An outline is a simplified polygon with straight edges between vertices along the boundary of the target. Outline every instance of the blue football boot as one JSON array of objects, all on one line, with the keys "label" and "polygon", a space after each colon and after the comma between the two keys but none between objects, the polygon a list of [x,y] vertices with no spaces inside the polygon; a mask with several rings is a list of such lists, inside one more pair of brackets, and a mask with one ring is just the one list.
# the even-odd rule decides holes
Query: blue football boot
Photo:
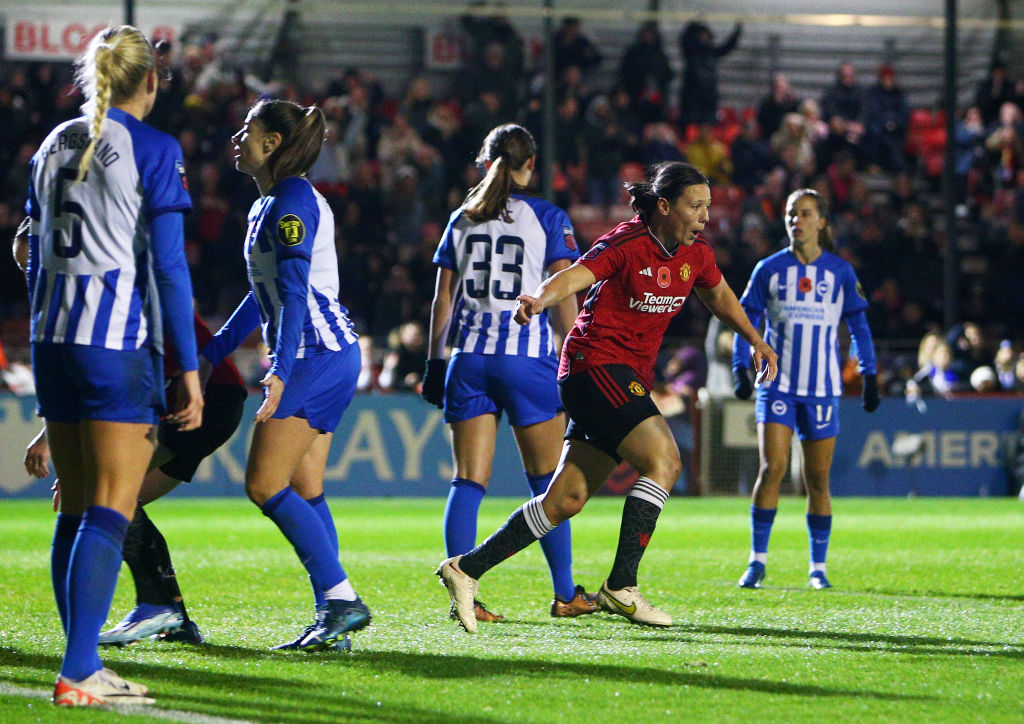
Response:
[{"label": "blue football boot", "polygon": [[306,650],[325,650],[335,648],[337,643],[347,637],[348,632],[360,630],[369,624],[372,617],[366,605],[357,597],[354,601],[340,600],[328,600],[326,612],[322,621],[318,627],[306,635],[295,648]]},{"label": "blue football boot", "polygon": [[737,583],[738,587],[757,589],[761,587],[761,583],[765,577],[766,571],[766,565],[758,561],[751,561],[748,565],[747,569]]},{"label": "blue football boot", "polygon": [[816,590],[820,590],[827,589],[832,587],[827,578],[824,571],[811,571],[809,579],[808,586]]}]

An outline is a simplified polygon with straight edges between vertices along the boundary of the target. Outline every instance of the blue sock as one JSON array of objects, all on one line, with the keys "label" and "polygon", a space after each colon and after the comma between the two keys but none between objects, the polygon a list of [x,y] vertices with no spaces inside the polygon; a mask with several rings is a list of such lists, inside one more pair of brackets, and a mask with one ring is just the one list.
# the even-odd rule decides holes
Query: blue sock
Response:
[{"label": "blue sock", "polygon": [[[539,542],[549,566],[555,595],[565,602],[571,601],[576,593],[572,573],[572,560],[571,529],[568,519],[542,537]],[[543,475],[534,476],[526,475],[530,488],[535,497],[543,494],[549,486],[553,472]]]},{"label": "blue sock", "polygon": [[67,574],[68,608],[68,623],[67,644],[61,670],[63,676],[75,680],[85,679],[103,666],[98,655],[98,634],[108,615],[122,561],[122,547],[130,520],[113,509],[95,505],[88,508],[83,516],[72,550]]},{"label": "blue sock", "polygon": [[826,562],[827,549],[829,544],[832,516],[827,516],[807,514],[806,518],[810,545],[810,561],[812,565],[816,563],[822,564]]},{"label": "blue sock", "polygon": [[453,478],[445,510],[443,524],[446,553],[448,557],[464,554],[476,546],[478,509],[487,490],[481,485],[468,479]]},{"label": "blue sock", "polygon": [[751,529],[752,551],[756,553],[766,554],[771,530],[777,509],[762,509],[751,505],[750,511],[751,519]]},{"label": "blue sock", "polygon": [[[325,528],[326,532],[331,543],[336,557],[339,555],[339,547],[336,527],[324,494],[321,494],[306,501],[318,515]],[[326,607],[326,601],[323,591],[319,590],[310,577],[310,583],[313,590],[316,608],[319,609]]]},{"label": "blue sock", "polygon": [[63,630],[67,635],[68,625],[68,612],[67,573],[74,541],[83,516],[59,513],[57,518],[51,552],[51,579],[57,606]]},{"label": "blue sock", "polygon": [[326,591],[347,578],[319,515],[289,486],[267,500],[261,508],[263,514],[272,519],[292,545],[311,578],[316,590]]}]

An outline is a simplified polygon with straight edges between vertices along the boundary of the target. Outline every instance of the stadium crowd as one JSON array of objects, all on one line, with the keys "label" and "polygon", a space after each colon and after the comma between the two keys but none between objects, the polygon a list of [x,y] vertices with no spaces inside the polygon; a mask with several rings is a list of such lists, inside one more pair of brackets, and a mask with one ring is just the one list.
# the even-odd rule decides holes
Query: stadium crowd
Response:
[{"label": "stadium crowd", "polygon": [[[784,244],[783,203],[793,188],[812,187],[831,202],[837,252],[852,264],[870,299],[869,317],[880,353],[880,382],[889,394],[947,393],[972,388],[972,372],[984,366],[973,388],[1019,391],[1024,385],[1024,288],[1017,282],[1024,274],[1024,84],[1014,81],[998,61],[978,87],[971,105],[959,110],[954,137],[958,191],[959,304],[963,328],[942,330],[944,248],[948,245],[939,193],[945,137],[942,111],[909,107],[896,69],[881,64],[870,82],[861,81],[853,64],[842,62],[816,98],[797,96],[783,73],[776,74],[762,97],[741,108],[717,107],[717,92],[702,94],[701,114],[668,99],[673,73],[657,23],[643,23],[619,60],[614,83],[607,87],[594,79],[605,60],[575,19],[564,20],[555,38],[556,100],[553,158],[538,160],[554,169],[555,203],[569,211],[583,250],[614,221],[630,217],[622,181],[636,180],[654,160],[689,160],[714,181],[709,239],[728,282],[740,294],[755,263]],[[308,176],[328,199],[335,213],[342,299],[362,336],[361,347],[374,372],[362,375],[360,389],[415,389],[426,354],[425,331],[435,275],[431,258],[448,217],[481,175],[472,158],[486,131],[503,122],[522,122],[543,144],[541,64],[511,23],[504,17],[465,16],[461,22],[468,41],[464,83],[440,93],[426,76],[410,76],[403,93],[391,95],[366,71],[350,67],[317,84],[266,82],[222,62],[213,35],[191,37],[165,51],[170,72],[148,122],[178,138],[183,148],[194,210],[186,220],[187,253],[200,315],[220,322],[247,287],[238,251],[255,189],[233,167],[230,140],[256,98],[269,95],[322,106],[328,119],[326,147]],[[79,113],[80,99],[71,83],[71,64],[7,62],[0,85],[0,233],[9,240],[23,214],[29,159],[50,127]],[[6,254],[0,268],[0,336],[10,347],[22,345],[27,314],[24,282]],[[667,365],[687,343],[701,353],[699,367],[707,368],[701,337],[709,315],[701,305],[688,305],[669,330],[674,343],[663,353]],[[729,50],[739,37],[740,27],[721,45],[713,46],[709,28],[684,27],[678,36],[689,64]],[[694,35],[703,37],[705,58],[694,56]]]}]

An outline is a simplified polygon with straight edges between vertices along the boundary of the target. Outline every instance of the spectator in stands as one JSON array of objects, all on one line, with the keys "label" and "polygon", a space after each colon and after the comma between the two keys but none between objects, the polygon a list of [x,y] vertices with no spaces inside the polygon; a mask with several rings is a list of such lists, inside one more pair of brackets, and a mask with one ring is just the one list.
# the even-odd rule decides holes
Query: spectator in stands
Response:
[{"label": "spectator in stands", "polygon": [[[518,84],[523,75],[525,64],[524,44],[520,35],[511,24],[500,5],[495,4],[493,13],[489,16],[467,14],[460,17],[460,25],[469,37],[469,51],[467,67],[471,75],[476,76],[472,89],[475,98],[482,89],[498,90],[504,108],[512,112],[518,102]],[[469,4],[471,8],[485,7],[484,0],[475,0]],[[484,69],[500,73],[499,77],[487,78]],[[489,81],[497,85],[489,85]]]},{"label": "spectator in stands", "polygon": [[820,104],[813,99],[808,98],[800,102],[798,111],[804,119],[812,144],[815,148],[816,155],[819,155],[819,149],[829,136],[829,125],[822,119]]},{"label": "spectator in stands", "polygon": [[725,144],[715,138],[712,132],[713,128],[712,123],[702,122],[697,125],[697,134],[693,141],[685,146],[684,154],[688,161],[704,174],[714,184],[727,184],[732,174],[733,168],[729,155],[729,151]]},{"label": "spectator in stands", "polygon": [[1004,391],[1012,391],[1018,389],[1016,383],[1014,368],[1017,355],[1012,342],[1008,339],[1002,339],[993,359],[993,369],[996,375],[1000,388]]},{"label": "spectator in stands", "polygon": [[920,202],[918,191],[915,187],[913,178],[908,171],[902,171],[892,176],[891,185],[891,189],[887,195],[887,200],[890,208],[897,214],[902,214],[906,208],[908,204]]},{"label": "spectator in stands", "polygon": [[644,127],[640,150],[640,158],[643,163],[649,165],[664,161],[683,161],[685,157],[680,149],[682,145],[675,129],[671,124],[664,122],[654,122]]},{"label": "spectator in stands", "polygon": [[633,106],[629,91],[626,87],[617,84],[610,93],[610,100],[617,119],[623,126],[627,134],[625,151],[626,161],[639,161],[639,147],[644,128],[644,124]]},{"label": "spectator in stands", "polygon": [[915,379],[924,395],[938,395],[947,396],[954,391],[961,391],[967,388],[969,384],[969,380],[959,377],[952,368],[953,360],[953,354],[950,345],[941,338],[935,345],[927,366],[923,369],[924,375],[919,372]]},{"label": "spectator in stands", "polygon": [[756,187],[753,194],[746,196],[741,205],[741,231],[745,233],[746,227],[752,226],[759,227],[764,236],[773,242],[785,236],[784,212],[788,189],[788,174],[784,167],[777,166],[765,176],[763,182]]},{"label": "spectator in stands", "polygon": [[953,359],[950,367],[954,375],[961,380],[969,380],[972,372],[980,366],[992,364],[993,354],[989,348],[988,341],[980,325],[972,321],[953,325],[947,334],[946,341],[952,351]]},{"label": "spectator in stands", "polygon": [[770,139],[783,123],[783,119],[787,114],[797,112],[801,102],[793,93],[787,76],[783,73],[777,72],[772,75],[769,93],[760,100],[757,110],[757,120],[764,138]]},{"label": "spectator in stands", "polygon": [[1024,352],[1023,352],[1017,356],[1014,368],[1015,379],[1014,388],[1016,390],[1024,390]]},{"label": "spectator in stands", "polygon": [[[517,77],[521,76],[525,63],[524,45],[518,31],[512,27],[501,3],[494,3],[494,12],[487,15],[468,13],[459,17],[459,24],[469,37],[469,59],[470,67],[482,67],[487,46],[495,42],[501,45],[510,67]],[[468,4],[472,8],[479,8],[487,6],[485,0],[474,0]]]},{"label": "spectator in stands", "polygon": [[508,111],[503,108],[500,94],[493,90],[483,89],[475,98],[464,106],[463,115],[467,135],[470,140],[483,138],[490,128],[507,121],[515,111]]},{"label": "spectator in stands", "polygon": [[1000,107],[997,125],[989,134],[984,144],[989,155],[989,165],[993,172],[993,180],[996,188],[1015,188],[1018,184],[1017,172],[1024,167],[1024,126],[1021,109],[1016,103],[1006,102]]},{"label": "spectator in stands", "polygon": [[355,167],[370,156],[375,144],[377,132],[372,114],[370,101],[366,88],[361,85],[353,85],[344,96],[332,96],[338,99],[327,104],[330,114],[329,118],[337,122],[340,141],[345,150],[350,166]]},{"label": "spectator in stands", "polygon": [[584,136],[587,158],[587,196],[589,203],[600,206],[606,215],[622,194],[622,186],[620,180],[620,168],[626,159],[625,151],[629,141],[626,128],[619,122],[609,99],[601,94],[592,100],[586,114]]},{"label": "spectator in stands", "polygon": [[522,71],[521,62],[517,68],[515,60],[511,59],[506,44],[495,41],[487,44],[481,63],[472,65],[468,70],[464,84],[459,84],[464,88],[466,100],[479,99],[485,93],[492,93],[497,99],[500,112],[506,119],[512,117],[518,108],[520,95],[520,82]]},{"label": "spectator in stands", "polygon": [[822,161],[823,165],[829,163],[833,154],[843,150],[850,152],[856,159],[862,156],[862,145],[865,133],[865,104],[863,91],[857,80],[855,67],[849,62],[844,62],[838,67],[835,83],[825,91],[821,101],[822,117],[829,127],[829,135],[825,142],[823,150],[826,157]]},{"label": "spectator in stands", "polygon": [[400,112],[406,116],[411,127],[421,136],[428,132],[429,124],[428,116],[435,103],[429,80],[424,76],[420,75],[413,78],[409,84],[401,104]]},{"label": "spectator in stands", "polygon": [[[986,150],[985,145],[987,134],[979,106],[973,105],[965,109],[961,118],[956,121],[954,133],[955,153],[954,180],[956,187],[956,197],[970,201],[979,192],[984,191],[981,182],[985,165]],[[970,180],[973,173],[979,182],[972,187]]]},{"label": "spectator in stands", "polygon": [[897,83],[895,73],[891,66],[883,65],[878,70],[878,82],[866,92],[866,154],[870,163],[876,164],[889,173],[903,170],[906,166],[904,151],[906,145],[910,111],[906,93]]},{"label": "spectator in stands", "polygon": [[561,78],[567,67],[574,66],[585,76],[600,64],[602,57],[596,47],[581,31],[581,24],[579,18],[573,17],[564,17],[554,38],[554,52],[555,74],[557,78]]},{"label": "spectator in stands", "polygon": [[388,333],[388,348],[378,380],[380,387],[387,391],[410,391],[417,392],[421,381],[427,358],[426,335],[422,322],[413,320],[404,323]]},{"label": "spectator in stands", "polygon": [[673,72],[667,56],[662,47],[662,40],[656,21],[646,21],[639,28],[634,42],[626,48],[621,58],[618,73],[618,84],[629,92],[633,108],[643,123],[663,119],[668,89],[672,79]]},{"label": "spectator in stands", "polygon": [[377,158],[380,163],[382,184],[385,190],[390,190],[396,181],[397,173],[400,168],[413,164],[417,155],[424,145],[422,139],[403,114],[399,113],[394,116],[393,121],[382,128],[377,148]]},{"label": "spectator in stands", "polygon": [[798,113],[792,112],[785,115],[781,125],[770,138],[770,150],[782,163],[790,173],[808,178],[814,174],[816,158],[814,149],[809,132],[802,116]]},{"label": "spectator in stands", "polygon": [[738,23],[724,42],[716,46],[714,35],[710,27],[702,21],[696,20],[687,24],[680,34],[679,42],[684,64],[679,104],[680,122],[683,126],[693,123],[716,124],[719,104],[718,75],[718,61],[736,48],[742,31],[742,25]]},{"label": "spectator in stands", "polygon": [[853,154],[847,150],[841,150],[834,155],[831,162],[826,169],[832,204],[836,213],[840,214],[850,209],[851,191],[855,179],[856,169],[856,162]]},{"label": "spectator in stands", "polygon": [[584,122],[581,115],[579,102],[574,96],[566,96],[557,104],[554,133],[555,139],[555,163],[556,173],[564,174],[565,181],[568,185],[570,203],[579,202],[583,196],[586,182]]},{"label": "spectator in stands", "polygon": [[978,106],[986,127],[995,124],[998,119],[1003,104],[1014,101],[1016,97],[1013,83],[1008,76],[1006,64],[1002,60],[994,59],[988,73],[984,79],[978,83],[975,93],[973,105]]},{"label": "spectator in stands", "polygon": [[768,171],[778,164],[778,160],[763,137],[757,119],[747,119],[742,124],[740,134],[733,142],[730,148],[730,156],[733,166],[732,181],[743,189],[744,193],[750,193]]}]

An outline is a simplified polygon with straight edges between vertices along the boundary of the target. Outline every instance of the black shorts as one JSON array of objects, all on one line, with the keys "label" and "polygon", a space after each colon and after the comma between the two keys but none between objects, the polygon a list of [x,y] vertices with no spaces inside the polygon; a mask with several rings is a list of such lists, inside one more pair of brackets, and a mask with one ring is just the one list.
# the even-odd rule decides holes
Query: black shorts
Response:
[{"label": "black shorts", "polygon": [[161,472],[176,480],[190,482],[202,460],[230,439],[238,427],[248,393],[246,389],[235,385],[208,384],[204,393],[203,424],[195,430],[183,432],[174,425],[162,422],[158,429],[158,442],[175,455],[170,461],[160,467]]},{"label": "black shorts", "polygon": [[598,366],[570,375],[559,382],[560,397],[570,419],[565,436],[565,440],[581,440],[606,453],[618,462],[622,459],[617,452],[617,448],[625,437],[639,424],[650,417],[660,414],[647,389],[640,382],[636,373],[628,365],[612,364]]}]

